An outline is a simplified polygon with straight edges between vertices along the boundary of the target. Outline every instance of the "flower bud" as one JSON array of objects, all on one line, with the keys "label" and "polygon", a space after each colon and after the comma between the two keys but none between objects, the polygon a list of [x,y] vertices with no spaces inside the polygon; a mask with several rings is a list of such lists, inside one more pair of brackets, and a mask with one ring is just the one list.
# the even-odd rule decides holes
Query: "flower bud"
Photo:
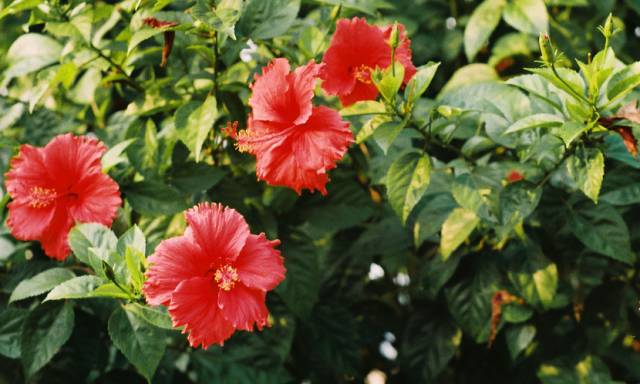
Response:
[{"label": "flower bud", "polygon": [[545,65],[549,66],[555,63],[556,58],[550,39],[549,35],[545,33],[541,33],[539,37],[539,46],[541,54],[541,58]]},{"label": "flower bud", "polygon": [[399,43],[399,33],[398,26],[397,22],[395,22],[392,28],[389,40],[388,42],[392,49],[396,49],[398,47]]},{"label": "flower bud", "polygon": [[615,33],[612,16],[612,14],[609,14],[606,20],[604,25],[600,27],[600,30],[604,37],[608,39],[609,38]]}]

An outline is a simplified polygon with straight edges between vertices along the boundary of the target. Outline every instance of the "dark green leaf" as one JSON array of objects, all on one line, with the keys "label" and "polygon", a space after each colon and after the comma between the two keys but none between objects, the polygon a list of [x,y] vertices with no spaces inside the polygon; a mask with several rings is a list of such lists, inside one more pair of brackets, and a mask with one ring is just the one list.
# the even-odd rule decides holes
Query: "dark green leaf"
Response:
[{"label": "dark green leaf", "polygon": [[246,4],[237,26],[240,33],[245,36],[258,40],[270,39],[283,34],[291,27],[297,15],[300,8],[300,0],[274,0],[270,1],[254,0],[249,0]]},{"label": "dark green leaf", "polygon": [[628,229],[626,224],[616,209],[606,203],[601,203],[596,206],[586,206],[582,209],[578,209],[572,210],[569,219],[570,229],[579,240],[588,248],[598,253],[629,264],[633,263],[636,258],[631,249]]},{"label": "dark green leaf", "polygon": [[157,181],[153,181],[149,180],[135,183],[123,188],[126,197],[133,209],[141,213],[150,215],[157,214],[162,214],[169,215],[177,213],[185,209],[187,206],[186,202],[179,192],[173,188]]},{"label": "dark green leaf", "polygon": [[19,358],[21,353],[21,333],[23,322],[29,311],[19,308],[4,308],[0,314],[0,355],[13,359]]},{"label": "dark green leaf", "polygon": [[121,308],[117,308],[110,317],[108,323],[108,329],[110,337],[114,344],[147,380],[150,383],[163,355],[166,347],[166,342],[164,338],[164,332],[143,320],[136,315]]},{"label": "dark green leaf", "polygon": [[22,362],[26,376],[29,377],[46,365],[66,342],[69,338],[73,330],[74,322],[74,314],[72,302],[60,302],[58,303],[43,303],[30,312],[23,324],[21,342],[21,350]]},{"label": "dark green leaf", "polygon": [[285,261],[285,266],[287,270],[287,277],[276,289],[277,294],[279,295],[292,312],[301,317],[308,317],[318,299],[320,284],[321,274],[318,255],[312,243],[301,240],[299,241],[290,241],[284,244],[281,251]]}]

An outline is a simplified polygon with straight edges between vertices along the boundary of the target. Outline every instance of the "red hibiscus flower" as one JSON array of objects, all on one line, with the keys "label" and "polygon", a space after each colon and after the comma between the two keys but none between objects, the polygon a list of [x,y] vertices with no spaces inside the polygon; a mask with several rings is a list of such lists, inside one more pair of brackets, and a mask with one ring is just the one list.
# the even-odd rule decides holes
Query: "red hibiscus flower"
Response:
[{"label": "red hibiscus flower", "polygon": [[284,279],[285,273],[282,257],[274,247],[280,244],[278,240],[268,241],[263,233],[257,235],[251,234],[247,223],[237,211],[218,204],[205,204],[196,205],[185,213],[188,227],[183,235],[162,241],[149,259],[151,266],[146,273],[147,279],[143,290],[149,305],[167,305],[175,327],[184,326],[183,333],[188,333],[188,339],[193,348],[201,345],[205,348],[214,343],[221,344],[233,334],[236,329],[252,331],[255,324],[260,329],[267,324],[268,311],[265,302],[266,292],[273,289]]},{"label": "red hibiscus flower", "polygon": [[8,205],[9,213],[7,224],[16,240],[39,240],[47,256],[63,261],[68,255],[70,250],[67,241],[69,230],[78,222],[93,222],[110,226],[117,213],[121,200],[117,183],[101,171],[101,156],[107,149],[102,143],[94,139],[64,134],[56,137],[43,148],[39,148],[28,145],[21,146],[19,155],[12,159],[10,171],[6,175],[6,188],[13,201]]},{"label": "red hibiscus flower", "polygon": [[287,186],[301,193],[301,189],[319,190],[322,194],[326,194],[327,171],[336,167],[336,162],[342,158],[348,147],[353,141],[353,136],[347,122],[343,121],[339,113],[325,106],[313,106],[311,101],[314,95],[314,88],[321,66],[312,62],[291,72],[288,60],[279,57],[265,67],[261,76],[256,76],[249,103],[252,108],[252,114],[248,120],[248,128],[238,133],[237,139],[239,149],[256,155],[257,177],[272,185]]},{"label": "red hibiscus flower", "polygon": [[[322,87],[329,95],[337,95],[343,105],[347,106],[362,100],[375,100],[378,94],[377,89],[371,80],[371,71],[377,68],[386,69],[391,63],[392,49],[388,42],[392,29],[391,25],[383,28],[367,24],[365,19],[356,17],[350,20],[346,19],[339,20],[330,45],[323,58],[324,68],[321,74],[323,82]],[[416,69],[411,60],[410,40],[406,36],[403,24],[398,24],[398,29],[400,41],[395,53],[395,59],[404,66],[404,85],[408,82],[415,73]]]},{"label": "red hibiscus flower", "polygon": [[508,182],[512,183],[524,180],[524,175],[518,171],[516,170],[512,170],[507,174],[506,178]]}]

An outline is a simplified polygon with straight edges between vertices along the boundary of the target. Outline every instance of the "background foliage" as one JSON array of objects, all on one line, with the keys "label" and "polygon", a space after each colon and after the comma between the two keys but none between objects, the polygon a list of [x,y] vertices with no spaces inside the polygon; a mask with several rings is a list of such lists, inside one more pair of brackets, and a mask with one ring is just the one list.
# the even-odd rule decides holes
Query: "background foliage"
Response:
[{"label": "background foliage", "polygon": [[[605,383],[640,381],[637,254],[640,243],[640,162],[630,154],[615,125],[638,132],[638,111],[616,116],[617,108],[637,98],[640,70],[636,62],[640,48],[640,2],[633,0],[397,0],[305,0],[137,1],[105,2],[0,0],[0,167],[5,171],[20,142],[41,145],[60,132],[95,134],[110,147],[102,165],[119,184],[126,201],[111,231],[90,224],[75,228],[70,238],[75,257],[59,264],[45,257],[37,243],[16,243],[3,224],[0,240],[0,382],[161,382],[297,383],[362,382],[372,369],[384,372],[388,382]],[[425,87],[436,74],[422,99],[394,95],[384,103],[366,103],[341,111],[351,121],[357,142],[331,176],[328,197],[271,187],[256,181],[253,158],[237,151],[221,131],[231,121],[246,124],[249,81],[271,58],[284,56],[297,65],[322,58],[337,18],[359,15],[380,24],[403,22],[412,41],[414,63],[441,62],[421,67]],[[181,234],[185,225],[181,211],[199,201],[217,201],[241,211],[255,231],[281,240],[288,272],[286,280],[267,298],[274,326],[260,333],[238,333],[222,348],[192,350],[160,309],[152,309],[113,288],[113,281],[130,284],[131,295],[138,295],[142,277],[121,266],[150,254],[161,239]],[[539,68],[538,33],[546,31],[567,60],[558,67],[563,83],[546,67],[531,75],[525,68]],[[617,32],[601,54],[605,40],[597,29],[611,12]],[[159,29],[144,24],[147,17],[177,23]],[[173,49],[163,66],[163,50],[173,37]],[[338,107],[337,100],[318,97],[324,103]],[[100,251],[111,256],[101,265]]]}]

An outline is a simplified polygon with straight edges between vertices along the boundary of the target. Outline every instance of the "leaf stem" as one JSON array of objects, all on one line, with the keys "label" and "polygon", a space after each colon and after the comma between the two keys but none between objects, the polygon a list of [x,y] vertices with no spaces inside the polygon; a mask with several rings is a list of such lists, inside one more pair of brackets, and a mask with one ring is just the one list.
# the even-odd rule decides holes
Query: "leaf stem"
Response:
[{"label": "leaf stem", "polygon": [[556,68],[554,64],[551,64],[551,68],[553,73],[555,77],[569,89],[574,97],[581,101],[585,102],[593,108],[593,104],[582,95],[581,95],[568,83],[561,77]]},{"label": "leaf stem", "polygon": [[126,72],[121,65],[117,63],[110,57],[103,52],[98,48],[91,43],[87,46],[105,60],[121,74],[125,78],[125,82],[135,89],[140,92],[144,92],[144,88],[139,84],[130,76]]}]

